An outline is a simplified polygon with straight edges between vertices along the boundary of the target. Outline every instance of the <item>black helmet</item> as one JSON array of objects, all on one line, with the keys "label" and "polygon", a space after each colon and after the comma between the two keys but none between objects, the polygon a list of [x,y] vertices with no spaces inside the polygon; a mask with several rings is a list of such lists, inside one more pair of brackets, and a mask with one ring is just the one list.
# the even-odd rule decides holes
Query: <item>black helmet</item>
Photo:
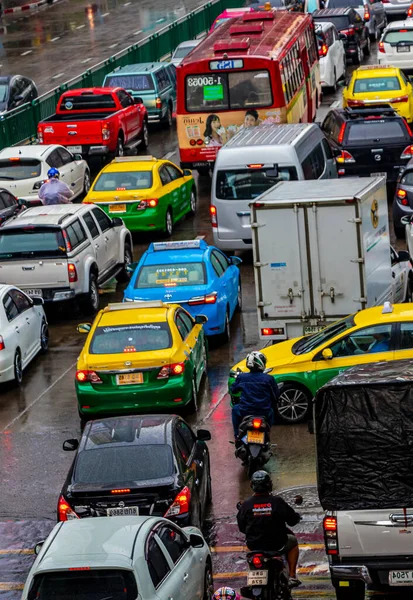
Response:
[{"label": "black helmet", "polygon": [[273,488],[272,483],[271,477],[267,472],[263,470],[259,470],[254,473],[251,478],[250,484],[252,489],[255,493],[260,493],[271,492]]}]

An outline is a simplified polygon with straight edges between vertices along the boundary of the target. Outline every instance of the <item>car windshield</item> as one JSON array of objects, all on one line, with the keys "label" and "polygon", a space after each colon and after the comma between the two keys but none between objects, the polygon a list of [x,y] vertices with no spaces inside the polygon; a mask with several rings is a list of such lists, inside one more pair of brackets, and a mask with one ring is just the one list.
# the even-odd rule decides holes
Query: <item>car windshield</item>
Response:
[{"label": "car windshield", "polygon": [[382,41],[391,44],[396,44],[400,42],[409,42],[413,44],[413,29],[404,28],[399,30],[391,30],[384,34]]},{"label": "car windshield", "polygon": [[28,593],[28,600],[134,600],[137,596],[137,587],[133,573],[123,569],[101,569],[95,570],[88,567],[78,569],[50,572],[39,574],[34,577],[33,583]]},{"label": "car windshield", "polygon": [[216,197],[220,199],[229,200],[244,200],[253,199],[260,195],[281,181],[290,181],[298,179],[296,168],[291,166],[281,167],[268,166],[270,167],[264,168],[225,170],[220,170],[217,172],[216,187]]},{"label": "car windshield", "polygon": [[0,159],[0,180],[22,180],[39,177],[41,173],[41,161],[34,159],[21,159],[17,157],[16,158],[6,159]]},{"label": "car windshield", "polygon": [[349,123],[347,138],[347,143],[361,143],[371,144],[371,140],[378,141],[385,140],[396,143],[402,142],[406,140],[405,131],[401,120],[391,120],[387,121],[383,119],[378,119],[369,121]]},{"label": "car windshield", "polygon": [[89,351],[92,354],[118,354],[136,352],[145,352],[166,349],[171,347],[171,337],[169,325],[165,322],[159,323],[152,323],[111,326],[102,326],[97,328],[94,332]]},{"label": "car windshield", "polygon": [[81,451],[77,456],[73,479],[73,483],[78,484],[114,485],[160,479],[172,476],[174,472],[174,461],[171,447],[165,444],[142,445],[136,444],[119,445],[115,443],[95,449]]},{"label": "car windshield", "polygon": [[120,87],[127,90],[136,91],[147,91],[154,90],[154,85],[153,80],[151,75],[144,74],[140,75],[120,75],[109,76],[105,82],[105,86],[110,87]]},{"label": "car windshield", "polygon": [[354,93],[372,93],[392,91],[396,91],[401,89],[400,81],[395,75],[390,77],[381,77],[356,79],[353,90]]},{"label": "car windshield", "polygon": [[61,229],[45,228],[40,228],[32,226],[28,226],[17,229],[3,230],[0,235],[0,259],[3,261],[10,259],[20,258],[39,258],[62,257],[66,256],[66,247]]},{"label": "car windshield", "polygon": [[316,22],[321,21],[319,22],[324,22],[326,21],[331,22],[334,24],[338,31],[349,28],[349,19],[346,15],[340,16],[330,16],[321,18],[322,17],[318,16],[315,19]]},{"label": "car windshield", "polygon": [[175,51],[172,57],[174,59],[181,59],[185,57],[195,46],[181,46],[183,47],[178,47]]},{"label": "car windshield", "polygon": [[176,287],[183,286],[202,285],[206,283],[205,267],[203,263],[179,263],[163,265],[154,265],[142,267],[135,283],[135,289],[144,289],[162,287]]},{"label": "car windshield", "polygon": [[0,83],[0,103],[5,103],[7,100],[9,88],[10,87],[6,84]]},{"label": "car windshield", "polygon": [[121,191],[151,189],[153,182],[152,171],[123,171],[119,172],[105,172],[98,176],[92,191],[101,192]]},{"label": "car windshield", "polygon": [[355,326],[354,315],[352,315],[342,320],[338,321],[327,327],[320,332],[301,338],[293,345],[292,350],[293,354],[298,355],[313,351],[319,346],[329,341],[339,334]]}]

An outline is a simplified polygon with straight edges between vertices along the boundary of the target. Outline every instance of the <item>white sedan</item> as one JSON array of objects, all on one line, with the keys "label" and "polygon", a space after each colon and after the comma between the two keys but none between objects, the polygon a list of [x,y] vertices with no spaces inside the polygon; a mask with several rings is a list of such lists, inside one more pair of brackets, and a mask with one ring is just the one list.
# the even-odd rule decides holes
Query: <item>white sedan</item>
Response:
[{"label": "white sedan", "polygon": [[22,382],[23,371],[33,358],[40,352],[45,353],[48,349],[49,337],[47,320],[43,308],[43,300],[38,297],[29,298],[26,294],[14,286],[0,284],[0,383],[14,380],[18,384]]},{"label": "white sedan", "polygon": [[86,162],[80,155],[72,154],[64,147],[57,145],[27,145],[6,148],[0,151],[0,187],[7,189],[15,196],[28,202],[37,199],[40,187],[47,179],[47,173],[52,166],[60,171],[60,179],[68,185],[74,192],[73,200],[89,191],[91,182],[89,168]]},{"label": "white sedan", "polygon": [[191,51],[203,40],[200,39],[195,39],[191,40],[185,41],[179,44],[172,55],[170,62],[176,66],[178,66],[182,61],[189,53]]}]

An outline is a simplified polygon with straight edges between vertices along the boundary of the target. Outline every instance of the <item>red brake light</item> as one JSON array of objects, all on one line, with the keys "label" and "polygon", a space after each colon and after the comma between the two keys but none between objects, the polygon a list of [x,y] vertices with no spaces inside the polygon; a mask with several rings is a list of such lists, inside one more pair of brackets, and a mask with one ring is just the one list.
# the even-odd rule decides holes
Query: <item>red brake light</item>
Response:
[{"label": "red brake light", "polygon": [[0,334],[0,351],[4,349],[5,349],[5,345],[3,337]]},{"label": "red brake light", "polygon": [[401,199],[406,198],[407,194],[407,192],[406,191],[402,189],[398,189],[397,192],[397,196]]},{"label": "red brake light", "polygon": [[102,383],[102,381],[98,374],[94,371],[90,370],[77,370],[76,373],[76,380],[81,383],[88,382],[96,384],[98,383]]},{"label": "red brake light", "polygon": [[262,427],[263,422],[262,419],[258,418],[254,418],[252,422],[252,423],[254,429],[258,429]]},{"label": "red brake light", "polygon": [[155,105],[157,109],[161,109],[162,107],[162,102],[161,98],[157,98],[155,102]]},{"label": "red brake light", "polygon": [[262,555],[254,555],[252,559],[252,562],[255,568],[257,569],[261,569],[263,565],[262,559]]},{"label": "red brake light", "polygon": [[9,161],[20,161],[20,158],[18,157],[13,157],[9,158]]},{"label": "red brake light", "polygon": [[407,17],[411,18],[410,17],[412,16],[413,12],[413,6],[411,5],[408,10],[407,13]]},{"label": "red brake light", "polygon": [[406,147],[401,155],[401,158],[408,158],[410,159],[413,155],[413,145],[410,145]]},{"label": "red brake light", "polygon": [[111,494],[123,494],[130,493],[130,489],[129,488],[126,488],[122,489],[115,489],[111,490]]},{"label": "red brake light", "polygon": [[254,169],[259,169],[263,167],[265,165],[261,164],[249,164],[248,163],[247,168]]},{"label": "red brake light", "polygon": [[322,44],[320,48],[319,49],[319,57],[325,57],[327,55],[328,51],[328,46],[326,44]]},{"label": "red brake light", "polygon": [[185,486],[177,495],[175,499],[169,508],[166,512],[164,516],[165,517],[175,516],[187,513],[189,512],[189,509],[191,497],[191,493],[189,488]]},{"label": "red brake light", "polygon": [[211,294],[203,295],[205,296],[200,296],[192,297],[188,302],[189,305],[193,306],[205,304],[215,304],[217,301],[217,292],[212,292]]},{"label": "red brake light", "polygon": [[158,200],[157,198],[153,198],[146,201],[150,208],[151,207],[156,207],[158,204]]},{"label": "red brake light", "polygon": [[59,521],[65,521],[74,519],[79,517],[73,510],[64,497],[61,495],[59,498],[57,511],[58,513],[58,517]]},{"label": "red brake light", "polygon": [[370,13],[368,5],[364,5],[364,19],[365,21],[369,21],[370,19]]},{"label": "red brake light", "polygon": [[385,49],[384,42],[382,41],[380,41],[378,45],[378,51],[382,53],[385,53]]},{"label": "red brake light", "polygon": [[347,102],[348,106],[351,107],[360,107],[364,106],[364,102],[360,100],[349,99]]},{"label": "red brake light", "polygon": [[340,130],[338,136],[338,143],[341,144],[342,144],[344,137],[345,133],[346,123],[343,123],[340,128]]},{"label": "red brake light", "polygon": [[68,274],[69,282],[75,282],[79,279],[78,278],[76,267],[73,263],[68,263],[67,267],[68,271]]},{"label": "red brake light", "polygon": [[218,223],[217,220],[217,210],[215,206],[211,204],[210,208],[211,224],[213,228],[217,228]]},{"label": "red brake light", "polygon": [[163,366],[160,370],[158,374],[157,379],[166,379],[174,375],[181,375],[184,373],[185,367],[185,363],[183,362],[181,363],[177,363],[169,365]]},{"label": "red brake light", "polygon": [[182,374],[184,371],[184,363],[179,363],[172,366],[172,370],[173,374],[178,375]]},{"label": "red brake light", "polygon": [[63,231],[63,236],[65,243],[67,252],[71,252],[72,248],[71,243],[68,236],[67,232],[64,229]]},{"label": "red brake light", "polygon": [[336,517],[325,517],[324,520],[323,524],[325,532],[326,531],[337,531],[337,521]]},{"label": "red brake light", "polygon": [[399,97],[392,99],[391,100],[391,104],[404,102],[408,102],[409,100],[409,96],[407,95]]},{"label": "red brake light", "polygon": [[341,155],[336,158],[337,163],[341,164],[344,163],[354,163],[356,162],[354,158],[349,152],[344,150],[344,151],[341,152]]}]

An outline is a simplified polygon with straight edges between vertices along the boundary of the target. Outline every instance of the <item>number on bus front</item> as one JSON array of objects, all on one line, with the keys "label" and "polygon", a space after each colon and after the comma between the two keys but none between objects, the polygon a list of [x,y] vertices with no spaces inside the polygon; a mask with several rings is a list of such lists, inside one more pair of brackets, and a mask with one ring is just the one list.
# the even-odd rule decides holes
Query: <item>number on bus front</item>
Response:
[{"label": "number on bus front", "polygon": [[210,86],[214,85],[221,84],[221,77],[219,76],[212,76],[208,77],[204,76],[206,77],[192,77],[188,78],[187,82],[189,87],[202,86]]}]

